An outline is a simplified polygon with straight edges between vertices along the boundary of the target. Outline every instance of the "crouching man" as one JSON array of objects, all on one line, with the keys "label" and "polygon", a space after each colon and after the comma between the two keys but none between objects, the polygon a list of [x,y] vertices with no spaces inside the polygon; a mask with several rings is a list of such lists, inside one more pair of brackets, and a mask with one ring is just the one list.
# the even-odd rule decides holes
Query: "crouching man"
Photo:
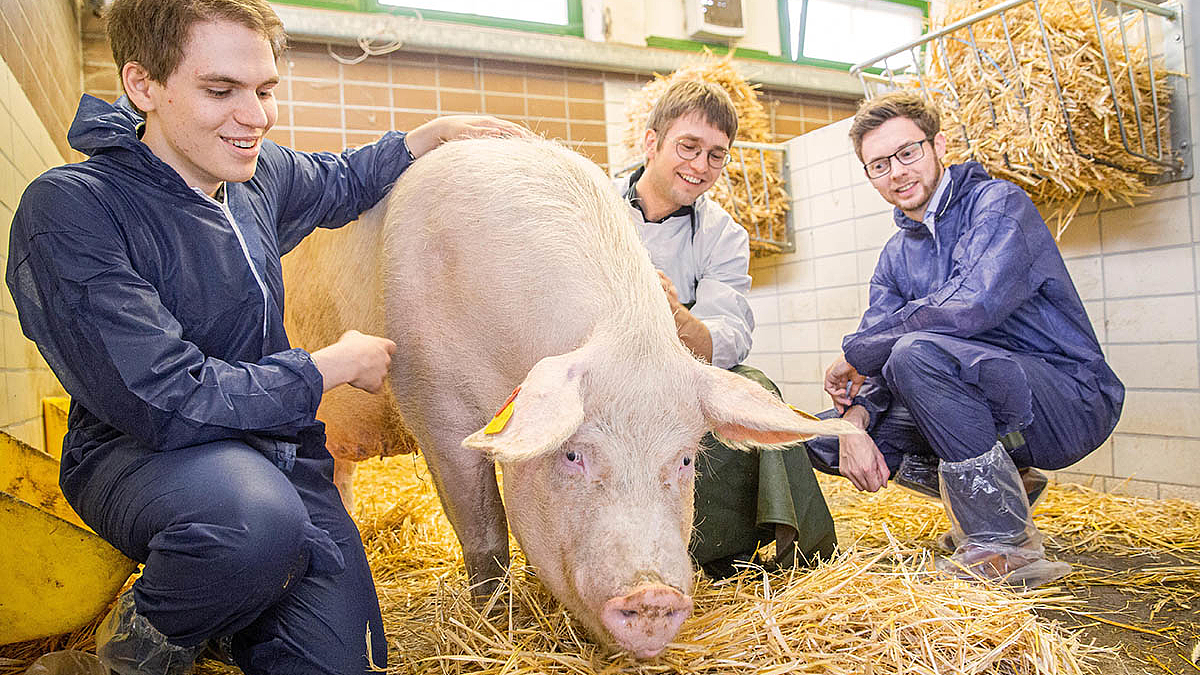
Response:
[{"label": "crouching man", "polygon": [[869,180],[886,201],[894,205],[898,231],[884,246],[871,280],[869,304],[857,331],[843,338],[843,356],[827,368],[824,385],[839,415],[868,432],[866,436],[813,439],[807,446],[817,469],[845,476],[860,490],[877,491],[893,476],[898,483],[942,499],[953,526],[945,543],[955,554],[938,562],[940,570],[1033,587],[1069,573],[1070,565],[1045,560],[1041,536],[1031,518],[1032,505],[1046,483],[1036,468],[1059,469],[1080,460],[1104,442],[1119,419],[1125,388],[1106,363],[1088,317],[1047,227],[1027,195],[1015,184],[991,178],[977,162],[942,167],[946,143],[936,109],[915,93],[897,92],[863,103],[848,134]]}]

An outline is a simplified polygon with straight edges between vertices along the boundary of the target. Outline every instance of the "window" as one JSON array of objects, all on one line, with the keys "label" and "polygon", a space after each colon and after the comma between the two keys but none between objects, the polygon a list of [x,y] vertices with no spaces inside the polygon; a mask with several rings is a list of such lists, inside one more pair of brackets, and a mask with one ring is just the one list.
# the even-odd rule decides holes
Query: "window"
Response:
[{"label": "window", "polygon": [[364,12],[378,12],[410,17],[419,17],[433,21],[453,22],[562,35],[583,36],[582,0],[274,0],[286,4]]},{"label": "window", "polygon": [[[781,0],[781,26],[786,26],[784,51],[793,61],[853,65],[915,39],[923,33],[929,5],[921,0]],[[912,56],[906,52],[888,59],[888,66],[895,71],[912,63]]]},{"label": "window", "polygon": [[563,0],[377,0],[381,6],[401,7],[422,10],[436,10],[442,12],[465,14],[530,22],[564,25],[569,23],[568,3]]}]

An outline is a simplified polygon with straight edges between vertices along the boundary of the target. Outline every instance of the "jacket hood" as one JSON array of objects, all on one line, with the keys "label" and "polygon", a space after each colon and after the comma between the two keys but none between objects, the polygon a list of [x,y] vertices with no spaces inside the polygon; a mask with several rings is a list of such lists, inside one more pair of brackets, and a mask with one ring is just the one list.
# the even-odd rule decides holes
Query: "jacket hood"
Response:
[{"label": "jacket hood", "polygon": [[124,95],[113,104],[86,94],[81,97],[76,115],[68,132],[68,141],[74,149],[91,157],[103,154],[148,182],[173,191],[188,191],[192,190],[175,170],[151,151],[141,140],[144,120]]},{"label": "jacket hood", "polygon": [[68,133],[68,141],[74,149],[91,156],[102,150],[118,147],[133,149],[140,145],[138,127],[143,123],[143,119],[133,108],[126,97],[122,96],[113,104],[85,94],[81,98],[76,114]]},{"label": "jacket hood", "polygon": [[[950,175],[950,184],[942,195],[936,211],[939,216],[971,192],[973,187],[977,184],[992,179],[980,163],[973,161],[963,163],[950,166],[946,168]],[[906,216],[899,208],[894,207],[894,218],[897,225],[902,228],[910,230],[923,229],[925,225]]]}]

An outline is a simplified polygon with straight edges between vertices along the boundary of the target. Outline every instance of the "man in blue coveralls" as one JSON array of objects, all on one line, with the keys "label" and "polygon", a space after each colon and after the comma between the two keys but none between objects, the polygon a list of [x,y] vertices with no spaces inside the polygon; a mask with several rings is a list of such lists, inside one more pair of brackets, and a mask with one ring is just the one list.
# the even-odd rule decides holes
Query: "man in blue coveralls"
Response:
[{"label": "man in blue coveralls", "polygon": [[33,340],[72,398],[61,470],[62,492],[87,524],[126,555],[144,564],[143,573],[105,621],[98,635],[98,656],[117,673],[186,673],[208,640],[219,641],[245,673],[368,673],[385,667],[387,651],[380,611],[360,537],[331,480],[333,465],[315,414],[323,392],[345,383],[372,392],[382,386],[395,345],[389,340],[350,331],[334,344],[311,353],[290,348],[283,326],[280,258],[317,226],[343,226],[379,200],[409,163],[451,137],[527,133],[515,125],[486,117],[446,117],[404,133],[390,132],[371,145],[337,154],[295,152],[264,139],[276,119],[277,59],[284,45],[283,26],[265,0],[115,0],[108,12],[108,32],[126,96],[113,105],[84,95],[68,138],[89,160],[47,171],[26,189],[12,224],[7,278],[25,334]]},{"label": "man in blue coveralls", "polygon": [[861,436],[813,439],[807,445],[816,468],[847,477],[858,489],[875,492],[889,479],[942,499],[953,526],[946,542],[955,554],[938,562],[940,570],[1032,587],[1057,579],[1071,569],[1066,563],[1048,561],[1030,512],[1046,481],[1034,468],[1059,469],[1077,461],[1105,442],[1119,418],[1125,389],[1105,361],[1091,325],[1053,239],[1027,194],[1011,182],[991,178],[976,161],[942,168],[946,145],[937,110],[914,92],[895,92],[863,103],[848,134],[869,180],[886,201],[894,205],[898,232],[885,244],[870,283],[869,305],[856,332],[844,337],[842,356],[826,370],[824,386],[841,416],[869,433]]}]

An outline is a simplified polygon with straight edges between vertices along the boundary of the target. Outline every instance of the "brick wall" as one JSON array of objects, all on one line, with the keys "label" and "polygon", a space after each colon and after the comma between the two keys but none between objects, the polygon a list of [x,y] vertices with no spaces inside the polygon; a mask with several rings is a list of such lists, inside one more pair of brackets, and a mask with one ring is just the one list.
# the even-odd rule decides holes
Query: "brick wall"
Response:
[{"label": "brick wall", "polygon": [[[300,150],[336,150],[368,143],[388,129],[408,130],[438,115],[457,113],[486,113],[517,121],[548,137],[560,139],[606,168],[622,158],[611,155],[619,139],[625,93],[651,79],[652,73],[641,76],[564,67],[398,51],[351,65],[335,61],[327,44],[294,44],[279,64],[282,80],[278,90],[280,117],[269,138]],[[768,90],[760,93],[778,142],[852,115],[855,102],[835,97]],[[88,21],[83,26],[83,64],[87,93],[113,101],[120,93],[117,74],[98,23]],[[347,60],[357,55],[357,49],[336,46],[335,53]]]},{"label": "brick wall", "polygon": [[[43,111],[39,111],[6,61],[0,61],[0,243],[0,267],[7,269],[7,245],[13,212],[26,185],[47,168],[63,163],[63,156],[43,118]],[[45,396],[61,394],[62,389],[33,344],[22,335],[11,296],[6,285],[0,293],[0,421],[0,429],[38,448],[43,446],[40,399]]]},{"label": "brick wall", "polygon": [[[1112,437],[1091,456],[1059,473],[1059,478],[1084,482],[1106,490],[1159,498],[1180,497],[1200,501],[1200,192],[1200,178],[1159,187],[1132,207],[1085,207],[1066,232],[1059,245],[1109,362],[1128,388],[1124,412]],[[758,260],[753,265],[754,287],[750,299],[758,321],[750,362],[777,378],[788,402],[813,411],[830,407],[821,387],[824,369],[840,352],[841,337],[854,330],[867,304],[867,284],[883,244],[894,231],[891,210],[866,179],[846,137],[848,119],[789,141],[798,247],[794,254]],[[1200,111],[1200,100],[1193,92],[1190,109]],[[1193,139],[1200,131],[1200,122],[1193,113]]]},{"label": "brick wall", "polygon": [[65,137],[82,90],[80,31],[74,2],[70,0],[0,0],[0,55],[34,109],[40,122],[48,131],[62,157],[73,156]]}]

